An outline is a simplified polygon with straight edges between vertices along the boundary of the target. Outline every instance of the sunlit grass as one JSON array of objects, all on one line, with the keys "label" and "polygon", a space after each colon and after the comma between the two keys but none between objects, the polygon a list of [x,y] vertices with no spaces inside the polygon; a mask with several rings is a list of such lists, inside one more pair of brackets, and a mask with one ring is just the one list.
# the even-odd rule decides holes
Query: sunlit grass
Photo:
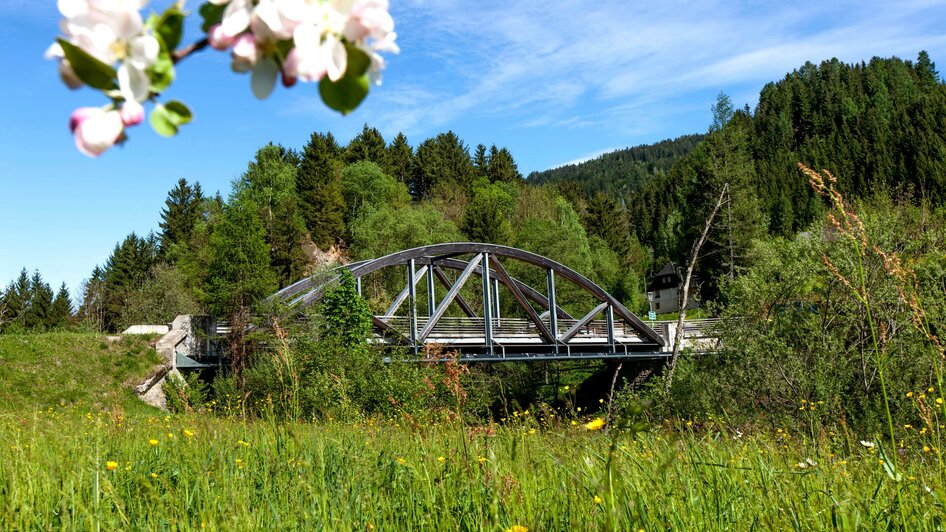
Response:
[{"label": "sunlit grass", "polygon": [[300,527],[342,530],[439,529],[507,530],[516,524],[533,530],[744,529],[884,528],[900,517],[895,503],[897,477],[909,528],[936,528],[946,516],[941,498],[946,486],[938,448],[922,429],[906,429],[897,471],[885,467],[881,444],[825,431],[814,438],[781,428],[744,434],[707,420],[665,424],[634,438],[586,428],[581,422],[539,420],[536,415],[518,415],[505,424],[466,426],[456,422],[369,419],[354,423],[289,424],[216,418],[204,415],[177,416],[82,412],[73,408],[54,408],[27,415],[5,414],[0,423],[0,528],[198,528],[202,525],[235,529]]}]

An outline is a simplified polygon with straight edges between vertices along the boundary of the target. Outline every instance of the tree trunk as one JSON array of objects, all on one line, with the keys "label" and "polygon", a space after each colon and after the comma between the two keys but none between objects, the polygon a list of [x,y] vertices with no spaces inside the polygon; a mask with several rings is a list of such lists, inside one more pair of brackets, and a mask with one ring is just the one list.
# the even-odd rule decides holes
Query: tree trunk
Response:
[{"label": "tree trunk", "polygon": [[717,202],[706,220],[705,225],[700,237],[694,243],[683,284],[680,303],[680,311],[675,334],[671,357],[666,376],[664,393],[669,394],[670,389],[683,337],[686,308],[689,298],[689,290],[693,272],[698,259],[700,250],[706,241],[715,217],[722,206],[727,195],[729,184],[725,183]]}]

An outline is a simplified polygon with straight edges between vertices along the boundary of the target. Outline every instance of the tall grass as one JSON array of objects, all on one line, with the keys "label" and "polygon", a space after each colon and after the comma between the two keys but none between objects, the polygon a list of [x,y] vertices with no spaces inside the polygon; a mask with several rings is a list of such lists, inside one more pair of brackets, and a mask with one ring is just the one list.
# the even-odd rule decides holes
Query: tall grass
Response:
[{"label": "tall grass", "polygon": [[68,528],[293,528],[347,530],[437,529],[504,530],[518,524],[533,530],[784,529],[858,528],[879,529],[896,525],[892,512],[902,512],[906,529],[938,528],[946,524],[943,501],[946,479],[938,465],[939,450],[912,449],[901,457],[902,491],[899,508],[884,487],[892,481],[877,464],[883,459],[877,446],[865,446],[848,434],[812,440],[782,430],[743,435],[710,421],[663,425],[638,437],[587,430],[579,423],[535,419],[535,414],[518,414],[508,424],[471,427],[449,422],[422,424],[404,419],[370,419],[355,423],[302,423],[254,422],[195,415],[125,417],[118,413],[82,413],[75,409],[53,408],[27,416],[5,415],[0,423],[0,529]]}]

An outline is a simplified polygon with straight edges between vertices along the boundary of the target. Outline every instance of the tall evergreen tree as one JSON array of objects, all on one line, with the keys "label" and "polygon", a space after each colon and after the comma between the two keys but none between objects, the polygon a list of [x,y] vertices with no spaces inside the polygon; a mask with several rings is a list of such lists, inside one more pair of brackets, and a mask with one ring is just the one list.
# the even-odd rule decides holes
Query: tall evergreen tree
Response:
[{"label": "tall evergreen tree", "polygon": [[364,124],[362,132],[352,139],[344,151],[344,161],[349,164],[361,161],[368,161],[373,162],[381,166],[385,164],[386,154],[386,144],[384,139],[379,130]]},{"label": "tall evergreen tree", "polygon": [[512,155],[506,147],[499,149],[493,144],[490,149],[488,175],[491,182],[520,182],[522,179]]},{"label": "tall evergreen tree", "polygon": [[326,248],[334,244],[343,234],[345,229],[344,220],[345,205],[341,185],[341,156],[340,149],[331,133],[324,134],[313,133],[303,152],[303,156],[297,174],[296,185],[300,202],[301,215],[314,242],[322,248]]},{"label": "tall evergreen tree", "polygon": [[29,273],[24,267],[15,281],[10,281],[4,293],[4,303],[6,308],[5,327],[6,330],[21,328],[25,327],[25,316],[29,309],[33,296]]},{"label": "tall evergreen tree", "polygon": [[413,150],[409,144],[406,137],[403,133],[398,133],[392,142],[386,149],[386,155],[384,168],[386,173],[401,182],[407,184],[411,181],[411,177],[413,173],[414,157]]},{"label": "tall evergreen tree", "polygon": [[105,330],[114,330],[118,327],[127,294],[146,280],[150,269],[157,259],[159,247],[157,237],[152,233],[146,238],[138,237],[135,233],[131,233],[121,243],[117,245],[108,259],[104,271],[104,287],[103,318]]},{"label": "tall evergreen tree", "polygon": [[487,149],[485,145],[481,143],[476,146],[473,157],[473,164],[477,177],[489,177],[489,162],[490,158],[487,153]]},{"label": "tall evergreen tree", "polygon": [[47,322],[47,328],[59,328],[67,325],[72,318],[73,311],[70,294],[65,283],[62,283],[59,288],[52,302],[51,310]]},{"label": "tall evergreen tree", "polygon": [[467,190],[471,183],[475,172],[468,149],[454,132],[448,131],[425,141],[419,146],[416,153],[414,178],[410,187],[412,194],[416,198],[426,197],[436,185],[457,186]]},{"label": "tall evergreen tree", "polygon": [[296,189],[296,168],[286,159],[287,151],[281,147],[270,144],[258,150],[254,159],[249,165],[247,170],[235,184],[232,201],[252,203],[256,208],[265,230],[265,240],[269,248],[270,266],[275,274],[280,288],[301,277],[306,264],[306,256],[302,246],[305,235],[305,228],[298,204]]},{"label": "tall evergreen tree", "polygon": [[30,280],[30,290],[32,295],[29,307],[25,313],[24,322],[27,329],[35,331],[42,331],[46,329],[51,316],[53,300],[53,293],[49,285],[43,279],[39,271],[35,270]]},{"label": "tall evergreen tree", "polygon": [[169,191],[164,207],[161,212],[161,221],[159,225],[161,230],[160,241],[160,249],[162,257],[167,257],[168,252],[172,245],[186,244],[201,214],[201,208],[203,200],[203,195],[200,183],[195,183],[193,187],[182,177],[173,189]]}]

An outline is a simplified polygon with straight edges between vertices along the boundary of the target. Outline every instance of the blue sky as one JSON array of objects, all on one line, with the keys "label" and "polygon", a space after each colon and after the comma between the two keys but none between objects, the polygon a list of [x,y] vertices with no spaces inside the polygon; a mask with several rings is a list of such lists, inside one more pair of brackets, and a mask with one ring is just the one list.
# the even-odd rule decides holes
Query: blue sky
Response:
[{"label": "blue sky", "polygon": [[[43,53],[57,34],[59,17],[53,0],[0,0],[0,68],[0,113],[0,283],[7,284],[23,267],[40,270],[51,285],[65,281],[74,294],[95,265],[104,263],[116,242],[132,231],[142,234],[157,229],[165,196],[179,178],[200,181],[207,192],[226,191],[258,147],[271,140],[298,149],[313,131],[330,131],[345,143],[367,123],[379,128],[388,140],[402,130],[413,145],[450,128],[471,146],[493,143],[510,148],[523,174],[593,157],[607,151],[705,130],[710,122],[710,105],[722,90],[737,104],[755,104],[759,89],[805,62],[836,58],[849,62],[894,55],[912,60],[924,48],[941,67],[946,64],[946,1],[836,2],[721,1],[681,2],[391,0],[402,54],[390,57],[383,86],[375,88],[358,111],[344,118],[322,107],[315,84],[300,84],[289,91],[280,87],[263,103],[252,97],[247,76],[231,73],[227,54],[207,50],[179,64],[178,79],[165,96],[186,101],[196,117],[174,140],[158,137],[145,124],[129,130],[130,142],[93,160],[76,152],[66,123],[74,107],[105,104],[101,96],[89,90],[69,91],[58,79],[54,62],[43,60]],[[191,41],[197,37],[198,18],[188,19]],[[164,9],[170,2],[152,0],[152,9]],[[192,0],[186,6],[195,11],[200,5]]]}]

